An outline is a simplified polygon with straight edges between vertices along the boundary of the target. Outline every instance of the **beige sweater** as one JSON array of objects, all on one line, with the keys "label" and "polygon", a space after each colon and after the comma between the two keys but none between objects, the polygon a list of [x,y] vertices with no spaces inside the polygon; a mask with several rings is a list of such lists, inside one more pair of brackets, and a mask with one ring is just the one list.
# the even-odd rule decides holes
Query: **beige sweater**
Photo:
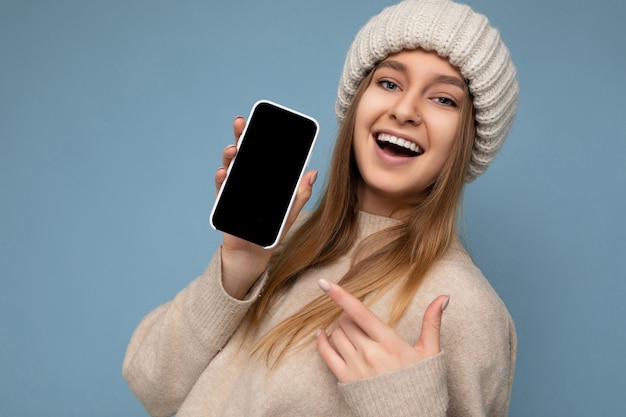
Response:
[{"label": "beige sweater", "polygon": [[[441,339],[442,353],[407,368],[347,384],[338,383],[317,352],[312,334],[309,348],[291,352],[270,373],[262,361],[250,359],[248,342],[241,347],[241,323],[250,305],[258,295],[266,279],[265,274],[244,301],[234,299],[225,292],[221,284],[220,250],[216,253],[203,275],[194,280],[173,299],[157,308],[145,317],[133,334],[124,359],[123,374],[132,390],[152,416],[235,416],[239,417],[272,416],[373,416],[429,416],[507,416],[516,354],[516,334],[510,315],[501,300],[458,242],[429,273],[396,329],[412,345],[418,340],[424,309],[437,295],[450,294],[450,303],[443,316]],[[321,293],[316,283],[319,278],[338,280],[349,267],[349,255],[329,266],[312,270],[305,274],[275,308],[262,325],[263,332]],[[395,220],[361,212],[359,220],[361,238],[393,224]],[[390,293],[371,307],[374,312],[383,318],[393,298]]]}]

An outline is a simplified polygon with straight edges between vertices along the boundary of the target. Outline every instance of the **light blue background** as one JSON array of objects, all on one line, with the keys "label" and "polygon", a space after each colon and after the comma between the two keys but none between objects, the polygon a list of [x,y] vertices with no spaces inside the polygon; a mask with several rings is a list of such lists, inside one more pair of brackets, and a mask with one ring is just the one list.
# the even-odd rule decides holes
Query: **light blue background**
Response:
[{"label": "light blue background", "polygon": [[[336,86],[347,48],[358,28],[390,1],[336,0],[304,1],[56,1],[0,0],[0,416],[142,416],[146,414],[121,377],[122,358],[131,333],[145,313],[170,298],[203,270],[221,237],[207,225],[214,194],[213,176],[223,147],[232,141],[231,120],[238,114],[246,115],[254,100],[268,98],[315,116],[323,127],[311,166],[324,173],[336,127],[333,110]],[[521,89],[519,113],[515,125],[498,158],[485,175],[467,187],[464,223],[472,254],[508,306],[517,324],[520,350],[509,416],[619,416],[626,410],[626,282],[623,262],[626,257],[626,169],[626,79],[626,3],[622,0],[538,0],[522,1],[468,0],[499,27],[517,65]]]}]

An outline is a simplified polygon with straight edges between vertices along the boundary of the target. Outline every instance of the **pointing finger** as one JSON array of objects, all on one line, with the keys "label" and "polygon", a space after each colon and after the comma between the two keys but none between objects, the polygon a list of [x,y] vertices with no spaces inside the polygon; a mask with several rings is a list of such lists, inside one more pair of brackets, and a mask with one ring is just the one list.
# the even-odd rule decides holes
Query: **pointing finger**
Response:
[{"label": "pointing finger", "polygon": [[374,340],[382,340],[386,339],[388,327],[358,299],[344,289],[339,285],[323,279],[318,280],[319,287],[338,305],[342,308],[345,313],[367,334]]}]

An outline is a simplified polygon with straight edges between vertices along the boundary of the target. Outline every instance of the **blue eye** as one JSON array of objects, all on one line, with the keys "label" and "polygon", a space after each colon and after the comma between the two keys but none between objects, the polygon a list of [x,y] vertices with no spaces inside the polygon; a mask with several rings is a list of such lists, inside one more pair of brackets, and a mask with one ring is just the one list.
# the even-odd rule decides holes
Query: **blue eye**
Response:
[{"label": "blue eye", "polygon": [[435,101],[445,106],[457,107],[457,103],[453,100],[449,98],[445,97],[437,97],[433,99],[435,100]]},{"label": "blue eye", "polygon": [[382,80],[377,83],[380,85],[385,89],[390,90],[398,90],[400,89],[398,85],[391,81],[386,80]]}]

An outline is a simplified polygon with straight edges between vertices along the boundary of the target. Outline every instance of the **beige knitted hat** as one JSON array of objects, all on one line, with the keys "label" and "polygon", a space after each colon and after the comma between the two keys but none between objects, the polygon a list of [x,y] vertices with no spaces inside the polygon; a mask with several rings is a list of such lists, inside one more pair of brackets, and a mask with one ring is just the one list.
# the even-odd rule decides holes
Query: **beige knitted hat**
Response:
[{"label": "beige knitted hat", "polygon": [[338,120],[342,121],[354,94],[361,81],[374,66],[390,54],[406,49],[422,49],[436,52],[454,65],[468,82],[475,110],[476,136],[466,181],[470,182],[483,173],[494,158],[513,123],[518,100],[518,86],[515,67],[497,29],[491,27],[486,17],[473,11],[469,6],[456,3],[450,0],[405,0],[395,5],[385,8],[381,13],[373,17],[357,34],[348,52],[341,75],[335,109]]}]

